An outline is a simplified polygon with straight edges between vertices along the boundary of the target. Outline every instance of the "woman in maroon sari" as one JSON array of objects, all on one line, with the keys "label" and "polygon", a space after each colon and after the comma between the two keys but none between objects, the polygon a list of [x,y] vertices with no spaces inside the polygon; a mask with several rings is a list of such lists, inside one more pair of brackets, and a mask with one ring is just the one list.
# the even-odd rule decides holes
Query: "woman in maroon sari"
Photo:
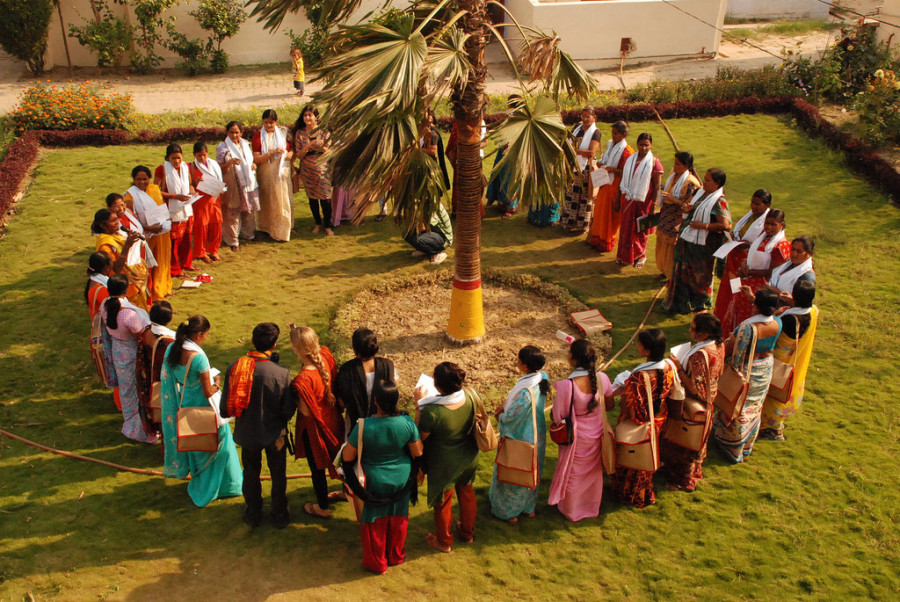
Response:
[{"label": "woman in maroon sari", "polygon": [[646,261],[646,248],[650,229],[638,230],[637,219],[654,213],[660,181],[664,171],[662,164],[652,153],[652,136],[648,133],[641,133],[637,140],[638,152],[628,158],[624,166],[620,189],[621,193],[620,206],[622,218],[617,253],[616,263],[620,265],[632,265],[636,268],[642,268]]}]

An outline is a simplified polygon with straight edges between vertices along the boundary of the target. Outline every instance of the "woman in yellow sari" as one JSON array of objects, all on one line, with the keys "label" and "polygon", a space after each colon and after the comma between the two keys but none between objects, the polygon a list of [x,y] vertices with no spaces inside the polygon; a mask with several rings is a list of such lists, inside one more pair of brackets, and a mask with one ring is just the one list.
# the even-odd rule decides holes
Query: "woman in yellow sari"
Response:
[{"label": "woman in yellow sari", "polygon": [[762,416],[762,428],[758,438],[783,442],[785,438],[783,432],[785,419],[800,408],[805,388],[805,380],[808,370],[817,327],[818,309],[813,303],[815,296],[815,284],[805,280],[797,280],[792,292],[794,306],[781,314],[783,329],[775,345],[773,354],[776,359],[794,366],[790,395],[784,403],[769,396],[765,399]]},{"label": "woman in yellow sari", "polygon": [[148,245],[154,256],[157,264],[151,271],[152,280],[151,286],[154,299],[161,300],[172,293],[171,260],[172,254],[171,227],[172,223],[167,209],[163,211],[157,208],[166,205],[159,186],[152,183],[150,168],[139,164],[132,171],[133,184],[124,195],[125,202],[129,209],[140,221],[144,234],[147,238]]},{"label": "woman in yellow sari", "polygon": [[121,224],[117,215],[109,209],[101,209],[95,213],[94,220],[91,226],[91,230],[96,236],[96,250],[105,253],[112,262],[112,274],[123,274],[127,277],[129,284],[125,297],[132,303],[141,308],[149,307],[151,295],[148,286],[148,278],[149,274],[146,264],[142,261],[134,265],[126,265],[129,252],[134,244],[141,242],[138,235],[132,232],[126,234],[121,228]]}]

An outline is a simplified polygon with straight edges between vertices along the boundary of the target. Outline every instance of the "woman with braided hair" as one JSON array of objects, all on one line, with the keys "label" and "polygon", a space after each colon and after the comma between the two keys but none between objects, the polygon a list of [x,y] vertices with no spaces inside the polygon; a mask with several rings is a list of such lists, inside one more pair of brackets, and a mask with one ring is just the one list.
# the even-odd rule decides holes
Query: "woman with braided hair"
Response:
[{"label": "woman with braided hair", "polygon": [[[574,439],[571,445],[560,447],[558,460],[551,485],[548,503],[556,506],[567,519],[574,522],[599,515],[603,488],[602,439],[607,410],[612,408],[612,389],[608,377],[596,368],[597,354],[589,341],[580,338],[572,343],[569,350],[569,363],[573,370],[567,379],[553,383],[556,391],[551,417],[553,421],[571,420],[573,424]],[[605,402],[601,408],[601,399]]]},{"label": "woman with braided hair", "polygon": [[290,340],[294,351],[302,363],[301,369],[292,382],[292,386],[298,398],[298,411],[295,433],[295,458],[307,458],[310,469],[317,503],[304,505],[304,512],[318,518],[330,518],[328,485],[325,473],[326,467],[331,479],[337,479],[338,475],[332,463],[344,440],[343,425],[332,389],[332,383],[336,375],[336,365],[333,355],[327,347],[320,345],[318,337],[314,330],[308,327],[301,327],[291,324]]}]

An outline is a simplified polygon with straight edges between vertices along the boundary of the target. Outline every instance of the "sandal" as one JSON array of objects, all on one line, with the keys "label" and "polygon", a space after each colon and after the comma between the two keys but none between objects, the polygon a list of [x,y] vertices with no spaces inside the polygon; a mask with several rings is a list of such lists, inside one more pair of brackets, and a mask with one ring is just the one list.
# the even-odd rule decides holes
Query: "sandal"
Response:
[{"label": "sandal", "polygon": [[425,539],[426,545],[434,549],[443,553],[450,553],[453,549],[449,546],[444,546],[440,544],[438,540],[436,535],[432,534],[428,534]]},{"label": "sandal", "polygon": [[387,216],[387,214],[380,214],[375,217],[375,221],[377,222],[381,222],[385,220]]},{"label": "sandal", "polygon": [[303,507],[305,513],[311,516],[322,519],[328,519],[332,518],[331,512],[326,510],[322,510],[317,504],[307,503]]},{"label": "sandal", "polygon": [[328,494],[328,498],[329,502],[344,502],[348,501],[347,494],[343,491],[333,491]]}]

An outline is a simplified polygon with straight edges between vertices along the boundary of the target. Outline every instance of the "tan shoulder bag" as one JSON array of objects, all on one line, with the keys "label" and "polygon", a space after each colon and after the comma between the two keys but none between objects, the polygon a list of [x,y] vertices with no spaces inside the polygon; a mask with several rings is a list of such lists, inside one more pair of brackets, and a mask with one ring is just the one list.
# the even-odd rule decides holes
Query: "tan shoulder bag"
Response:
[{"label": "tan shoulder bag", "polygon": [[648,423],[640,424],[630,418],[620,421],[615,430],[615,435],[617,443],[617,466],[638,470],[654,472],[659,468],[658,437],[655,426],[655,417],[653,407],[653,398],[649,375],[643,370],[641,376],[647,394],[649,419]]}]

